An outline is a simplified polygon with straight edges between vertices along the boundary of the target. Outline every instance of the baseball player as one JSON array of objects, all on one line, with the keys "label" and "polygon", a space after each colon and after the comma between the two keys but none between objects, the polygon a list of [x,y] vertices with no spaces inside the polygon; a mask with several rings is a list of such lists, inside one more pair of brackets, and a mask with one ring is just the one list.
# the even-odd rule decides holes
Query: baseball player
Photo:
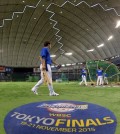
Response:
[{"label": "baseball player", "polygon": [[100,66],[97,70],[96,74],[97,78],[97,87],[99,85],[103,85],[103,71],[101,67]]},{"label": "baseball player", "polygon": [[81,80],[80,85],[84,82],[87,87],[86,75],[87,77],[87,72],[85,68],[83,68],[81,72],[82,74],[82,82]]},{"label": "baseball player", "polygon": [[[55,92],[53,88],[52,81],[52,76],[51,65],[52,63],[57,65],[56,63],[51,60],[50,53],[49,51],[51,47],[51,45],[49,41],[46,41],[44,44],[44,46],[41,50],[40,54],[41,62],[40,66],[41,74],[41,78],[37,83],[32,89],[32,92],[34,92],[34,94],[38,95],[37,89],[38,89],[40,85],[42,85],[45,79],[45,77],[48,77],[46,78],[50,81],[46,84],[48,85],[49,93],[50,96],[57,96],[60,94],[56,93]],[[45,72],[47,76],[45,76],[44,77],[44,72]]]},{"label": "baseball player", "polygon": [[103,77],[104,75],[104,84],[107,84],[108,86],[108,77],[107,79],[108,75],[107,73],[104,73]]}]

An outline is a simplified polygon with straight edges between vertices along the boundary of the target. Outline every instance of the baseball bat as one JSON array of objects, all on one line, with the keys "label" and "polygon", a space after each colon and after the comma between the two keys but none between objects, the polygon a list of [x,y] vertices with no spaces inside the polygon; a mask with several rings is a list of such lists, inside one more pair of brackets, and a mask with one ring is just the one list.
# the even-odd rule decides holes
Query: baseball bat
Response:
[{"label": "baseball bat", "polygon": [[[50,78],[49,78],[47,73],[46,70],[43,70],[44,83],[46,84],[46,83],[51,85],[52,84]],[[42,62],[42,58],[43,57],[39,56],[41,62]]]},{"label": "baseball bat", "polygon": [[44,83],[50,84],[51,85],[52,84],[50,78],[48,76],[47,72],[45,70],[43,71]]}]

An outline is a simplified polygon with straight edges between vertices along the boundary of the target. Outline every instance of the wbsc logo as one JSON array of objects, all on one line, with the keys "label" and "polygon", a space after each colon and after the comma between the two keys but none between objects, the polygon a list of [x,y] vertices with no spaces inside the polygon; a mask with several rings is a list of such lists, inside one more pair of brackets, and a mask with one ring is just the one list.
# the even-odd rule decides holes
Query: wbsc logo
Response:
[{"label": "wbsc logo", "polygon": [[7,134],[74,134],[72,133],[79,134],[115,134],[117,123],[115,115],[109,110],[105,108],[98,105],[93,104],[85,102],[73,101],[45,101],[43,102],[39,102],[27,104],[17,108],[8,113],[4,121],[4,126],[6,133]]},{"label": "wbsc logo", "polygon": [[46,108],[48,111],[61,113],[70,112],[74,111],[78,109],[85,109],[89,106],[87,105],[78,105],[71,103],[67,103],[63,102],[65,103],[58,103],[50,104],[46,104],[46,103],[39,106],[38,107],[42,108]]}]

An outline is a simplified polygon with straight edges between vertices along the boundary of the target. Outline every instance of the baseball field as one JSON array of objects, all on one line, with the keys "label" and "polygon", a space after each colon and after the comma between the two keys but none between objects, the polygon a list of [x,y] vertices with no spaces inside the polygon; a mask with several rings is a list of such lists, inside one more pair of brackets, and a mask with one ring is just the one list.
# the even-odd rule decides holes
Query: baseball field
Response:
[{"label": "baseball field", "polygon": [[7,114],[8,113],[13,109],[22,105],[34,102],[38,102],[52,100],[73,100],[87,102],[100,105],[101,106],[105,107],[112,111],[115,115],[117,119],[117,129],[116,134],[120,134],[120,92],[119,87],[95,87],[87,86],[87,87],[78,85],[78,82],[60,83],[54,83],[54,87],[55,91],[56,92],[60,94],[59,96],[49,96],[49,92],[47,86],[45,85],[41,86],[38,91],[39,95],[34,95],[32,91],[31,93],[31,88],[36,84],[33,82],[1,82],[0,85],[0,134],[5,134],[4,127],[4,119]]}]

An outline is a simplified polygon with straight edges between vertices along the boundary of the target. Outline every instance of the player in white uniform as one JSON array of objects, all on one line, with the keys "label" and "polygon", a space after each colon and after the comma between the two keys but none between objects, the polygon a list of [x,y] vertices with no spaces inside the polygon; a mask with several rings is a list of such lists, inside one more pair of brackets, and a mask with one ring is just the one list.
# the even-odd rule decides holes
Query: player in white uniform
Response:
[{"label": "player in white uniform", "polygon": [[106,77],[108,77],[107,73],[105,73],[103,74],[104,80],[104,84],[107,84],[108,86],[108,78]]},{"label": "player in white uniform", "polygon": [[80,85],[84,82],[87,87],[86,75],[87,77],[87,72],[85,68],[83,68],[81,72],[82,74],[82,82],[81,80]]},{"label": "player in white uniform", "polygon": [[97,87],[99,85],[103,85],[103,72],[102,68],[98,68],[96,74],[97,72],[96,76],[97,74]]},{"label": "player in white uniform", "polygon": [[32,89],[32,90],[34,93],[34,94],[38,95],[37,90],[39,87],[39,86],[43,84],[44,80],[43,71],[46,71],[47,73],[47,75],[49,79],[51,82],[51,84],[48,84],[49,94],[51,96],[57,96],[60,94],[55,93],[52,85],[52,75],[51,66],[52,62],[53,64],[57,64],[51,60],[49,49],[51,48],[51,45],[49,41],[46,41],[44,44],[44,46],[41,51],[40,53],[41,61],[40,67],[41,73],[41,78],[37,83]]}]

